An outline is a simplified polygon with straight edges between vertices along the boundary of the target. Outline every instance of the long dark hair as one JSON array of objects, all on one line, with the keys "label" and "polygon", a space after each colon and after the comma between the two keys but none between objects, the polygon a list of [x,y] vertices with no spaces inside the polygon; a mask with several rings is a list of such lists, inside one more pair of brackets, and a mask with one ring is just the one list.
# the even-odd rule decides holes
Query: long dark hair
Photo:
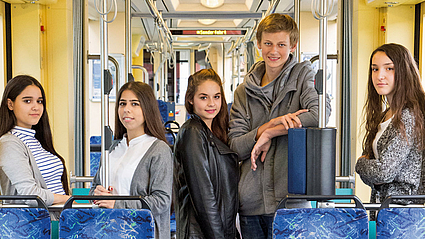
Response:
[{"label": "long dark hair", "polygon": [[122,139],[127,130],[121,122],[118,115],[119,103],[122,93],[126,90],[131,90],[137,97],[140,103],[145,120],[144,128],[144,132],[149,135],[157,138],[163,141],[168,144],[165,135],[165,129],[162,123],[162,119],[160,114],[157,100],[155,98],[152,88],[148,85],[142,82],[128,82],[121,87],[118,94],[115,109],[115,139]]},{"label": "long dark hair", "polygon": [[56,151],[53,145],[52,135],[50,126],[49,119],[46,108],[46,99],[44,90],[40,83],[36,79],[31,76],[27,75],[18,75],[9,81],[6,86],[3,94],[2,101],[0,107],[0,135],[2,136],[7,133],[13,128],[17,125],[17,120],[13,111],[8,108],[8,99],[14,102],[16,99],[26,87],[33,85],[39,88],[41,92],[43,100],[43,107],[44,109],[41,117],[37,124],[32,126],[32,129],[35,130],[35,138],[39,141],[41,145],[45,150],[58,157],[62,162],[64,169],[61,179],[65,193],[69,195],[69,185],[67,176],[67,172],[64,159]]},{"label": "long dark hair", "polygon": [[228,138],[227,136],[229,127],[229,118],[227,110],[227,105],[223,88],[221,80],[218,74],[212,69],[204,69],[197,72],[190,76],[188,81],[188,85],[185,97],[185,108],[189,114],[194,114],[194,106],[189,102],[193,102],[194,96],[198,86],[204,82],[210,80],[218,84],[220,88],[221,98],[221,107],[219,112],[213,120],[211,128],[212,128],[212,133],[223,142],[227,144]]},{"label": "long dark hair", "polygon": [[392,125],[397,129],[405,136],[405,128],[401,118],[401,113],[404,108],[410,109],[415,117],[415,127],[414,132],[417,145],[420,150],[424,149],[425,143],[424,121],[425,109],[425,94],[422,86],[418,68],[414,59],[409,51],[402,45],[392,43],[390,44],[385,44],[379,47],[371,54],[368,81],[368,90],[366,103],[364,109],[366,117],[365,122],[366,135],[363,141],[363,149],[368,156],[373,155],[372,144],[378,130],[378,126],[385,115],[385,111],[382,107],[387,103],[384,98],[378,94],[373,84],[372,77],[372,58],[378,52],[384,52],[390,58],[394,65],[394,86],[392,99],[389,106],[393,113]]}]

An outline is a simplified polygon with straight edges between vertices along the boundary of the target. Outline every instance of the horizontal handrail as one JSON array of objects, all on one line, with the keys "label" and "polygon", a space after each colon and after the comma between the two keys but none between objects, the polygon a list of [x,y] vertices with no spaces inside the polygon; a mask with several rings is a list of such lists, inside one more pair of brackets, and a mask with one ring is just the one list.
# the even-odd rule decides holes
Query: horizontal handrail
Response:
[{"label": "horizontal handrail", "polygon": [[355,177],[352,175],[348,175],[350,176],[336,176],[336,182],[342,182],[355,183]]},{"label": "horizontal handrail", "polygon": [[[94,177],[92,176],[79,176],[71,175],[70,177],[70,181],[71,183],[80,182],[92,182],[92,181]],[[350,175],[351,176],[337,176],[336,178],[336,182],[345,182],[354,183],[355,181],[355,177]],[[178,128],[169,128],[172,129],[180,129]]]},{"label": "horizontal handrail", "polygon": [[[0,195],[0,200],[33,200],[37,201],[37,204],[39,208],[43,208],[48,209],[47,205],[45,203],[39,196],[35,195]],[[12,205],[16,205],[13,207],[22,207],[22,205],[18,204],[8,204],[8,206]],[[4,206],[6,205],[2,205],[2,207]]]},{"label": "horizontal handrail", "polygon": [[92,176],[80,176],[70,175],[70,183],[83,182],[92,182],[94,177]]},{"label": "horizontal handrail", "polygon": [[303,199],[309,201],[324,201],[338,199],[347,199],[354,200],[355,204],[355,207],[358,208],[365,209],[364,205],[363,204],[357,196],[353,195],[287,195],[287,196],[283,198],[280,202],[277,207],[277,209],[286,208],[286,204],[288,200],[299,199]]},{"label": "horizontal handrail", "polygon": [[[381,205],[379,209],[386,208],[390,207],[390,202],[394,200],[398,200],[402,199],[409,200],[416,200],[420,199],[425,200],[425,195],[393,195],[386,197],[386,198]],[[423,203],[422,206],[424,206]]]},{"label": "horizontal handrail", "polygon": [[81,196],[77,195],[75,196],[71,196],[67,201],[63,207],[63,209],[67,209],[72,208],[72,203],[73,205],[74,200],[140,200],[142,204],[142,209],[149,209],[150,211],[150,208],[144,199],[140,196],[120,196],[116,195],[106,196]]}]

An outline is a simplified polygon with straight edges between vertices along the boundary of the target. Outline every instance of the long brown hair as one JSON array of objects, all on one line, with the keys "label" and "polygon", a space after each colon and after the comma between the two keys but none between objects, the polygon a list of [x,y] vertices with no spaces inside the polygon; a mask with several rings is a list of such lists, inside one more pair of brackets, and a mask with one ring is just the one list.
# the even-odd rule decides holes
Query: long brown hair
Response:
[{"label": "long brown hair", "polygon": [[366,118],[365,123],[366,134],[363,143],[363,149],[368,156],[373,155],[372,147],[372,143],[378,131],[378,126],[384,117],[386,110],[382,107],[387,104],[384,97],[379,95],[374,87],[372,79],[372,58],[378,52],[384,52],[390,58],[394,65],[394,86],[392,99],[389,106],[394,114],[391,124],[405,136],[405,127],[401,119],[401,113],[404,108],[410,109],[415,117],[415,127],[414,132],[416,142],[420,150],[424,149],[425,143],[424,121],[425,109],[425,94],[422,86],[418,68],[414,59],[408,50],[402,45],[392,43],[390,44],[385,44],[379,47],[371,54],[370,61],[367,94],[367,98],[364,110]]},{"label": "long brown hair", "polygon": [[229,118],[227,110],[227,105],[223,88],[221,80],[218,74],[212,69],[204,69],[197,72],[190,76],[188,82],[188,86],[185,97],[185,108],[189,114],[194,114],[194,106],[189,102],[193,102],[194,96],[198,86],[204,82],[209,80],[214,82],[218,84],[220,88],[221,98],[221,107],[219,112],[214,118],[212,122],[212,133],[223,142],[227,144],[228,138],[227,136],[229,127]]},{"label": "long brown hair", "polygon": [[62,183],[65,193],[69,195],[69,186],[67,174],[67,171],[63,157],[58,154],[53,146],[53,142],[49,119],[46,108],[46,99],[44,90],[40,83],[36,79],[31,76],[27,75],[18,75],[9,81],[6,86],[3,95],[0,107],[0,135],[2,136],[7,133],[13,128],[17,125],[17,120],[13,111],[8,108],[7,100],[9,99],[14,102],[16,99],[28,86],[33,85],[39,88],[41,92],[43,100],[42,104],[44,109],[41,117],[37,124],[32,126],[32,129],[35,130],[35,138],[39,141],[41,145],[45,150],[58,157],[61,161],[63,165],[64,169],[63,174],[61,178]]},{"label": "long brown hair", "polygon": [[118,94],[116,102],[115,111],[115,139],[122,139],[127,130],[121,122],[118,114],[119,104],[122,94],[125,90],[129,90],[133,92],[139,100],[140,104],[145,120],[144,128],[144,132],[148,135],[155,137],[163,141],[168,144],[165,135],[165,129],[162,123],[162,119],[160,114],[157,100],[155,98],[152,88],[148,85],[142,82],[128,82],[121,87]]}]

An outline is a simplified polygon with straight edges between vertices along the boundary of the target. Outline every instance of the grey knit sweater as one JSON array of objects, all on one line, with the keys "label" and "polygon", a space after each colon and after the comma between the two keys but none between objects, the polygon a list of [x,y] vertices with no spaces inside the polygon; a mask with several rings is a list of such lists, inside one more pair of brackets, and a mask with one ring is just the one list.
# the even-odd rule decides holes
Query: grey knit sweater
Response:
[{"label": "grey knit sweater", "polygon": [[380,138],[377,143],[378,158],[365,159],[361,157],[357,162],[355,168],[364,183],[372,188],[370,203],[377,203],[382,202],[388,195],[411,195],[418,194],[420,184],[422,161],[422,152],[418,148],[414,134],[415,118],[412,112],[406,108],[402,112],[401,120],[405,128],[405,136],[393,126],[392,121],[388,126]]},{"label": "grey knit sweater", "polygon": [[[173,174],[173,161],[170,147],[164,142],[160,140],[156,140],[141,159],[134,173],[130,186],[130,196],[142,196],[151,209],[155,222],[155,238],[164,239],[170,238],[170,213],[172,186]],[[140,201],[116,201],[114,208],[141,208],[142,206]],[[90,193],[92,196],[96,186],[101,184],[99,169],[94,179]]]}]

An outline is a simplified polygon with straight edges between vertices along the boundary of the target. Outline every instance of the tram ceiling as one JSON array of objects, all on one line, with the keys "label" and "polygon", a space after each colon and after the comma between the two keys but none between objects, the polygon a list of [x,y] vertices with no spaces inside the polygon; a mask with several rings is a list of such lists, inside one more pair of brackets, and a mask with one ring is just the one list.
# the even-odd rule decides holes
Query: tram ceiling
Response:
[{"label": "tram ceiling", "polygon": [[[168,28],[175,30],[183,29],[204,30],[222,30],[243,29],[248,30],[254,27],[257,21],[261,19],[262,15],[273,1],[259,0],[159,0],[152,2],[160,13]],[[152,15],[146,0],[131,1],[132,31],[132,35],[143,35],[146,39],[146,43],[158,41],[158,27]],[[173,36],[173,41],[178,42],[182,40],[187,41],[191,40],[196,41],[204,40],[208,37],[215,42],[229,42],[237,39],[241,35],[219,36],[214,37],[208,36],[183,36]],[[280,0],[276,7],[275,12],[286,13],[293,13],[294,0]],[[99,17],[94,7],[93,1],[89,1],[89,14],[90,18],[95,19]],[[301,5],[301,11],[310,11],[310,6],[311,0],[302,0]],[[117,0],[117,4],[118,12],[124,12],[124,0]],[[216,8],[206,7],[204,2],[210,2],[222,4]]]},{"label": "tram ceiling", "polygon": [[[246,1],[244,0],[224,0],[221,6],[216,8],[208,8],[201,4],[202,0],[183,0],[177,1],[163,0],[156,2],[156,7],[160,12],[168,27],[173,30],[185,29],[202,30],[223,30],[242,29],[245,31],[255,26],[256,21],[260,20],[263,14],[269,6],[269,1],[261,0]],[[155,23],[149,11],[144,9],[147,7],[137,4],[139,10],[132,13],[132,19],[141,19],[135,24],[132,20],[132,31],[137,31],[148,36],[150,40],[154,41],[157,39],[150,37],[155,35],[155,31],[150,30],[155,28]],[[277,12],[288,12],[293,6],[293,0],[281,0],[276,9]],[[212,41],[215,42],[229,42],[241,36],[240,34],[232,35],[225,35],[215,36]],[[175,42],[182,40],[191,40],[196,41],[203,40],[207,37],[211,38],[211,36],[176,36],[172,35]],[[218,0],[207,0],[213,2]]]}]

